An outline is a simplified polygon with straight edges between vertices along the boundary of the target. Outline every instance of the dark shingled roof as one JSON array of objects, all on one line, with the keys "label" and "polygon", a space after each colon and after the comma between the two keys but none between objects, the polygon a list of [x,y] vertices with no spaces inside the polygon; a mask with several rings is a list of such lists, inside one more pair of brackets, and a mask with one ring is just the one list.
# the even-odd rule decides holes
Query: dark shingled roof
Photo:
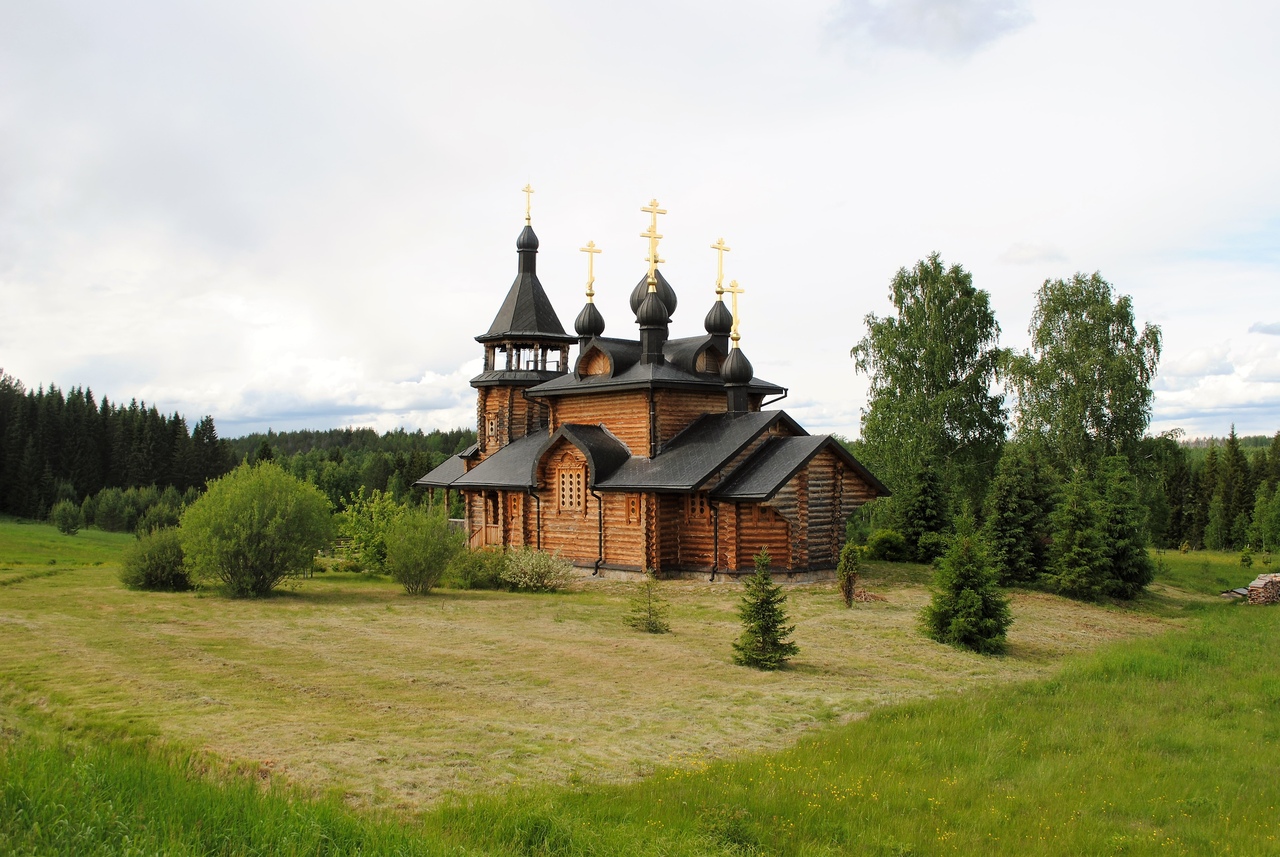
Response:
[{"label": "dark shingled roof", "polygon": [[[608,356],[612,365],[612,373],[597,375],[580,375],[576,372],[556,377],[527,390],[529,397],[572,395],[608,390],[658,388],[695,388],[709,390],[724,390],[724,383],[718,372],[698,373],[695,369],[698,355],[715,344],[713,335],[668,340],[663,347],[665,362],[660,364],[643,364],[639,362],[641,351],[639,341],[601,337],[592,338],[584,351],[598,349]],[[748,386],[750,392],[765,395],[778,395],[786,392],[785,388],[754,377]]]},{"label": "dark shingled roof", "polygon": [[526,226],[518,242],[519,267],[516,277],[488,332],[475,338],[480,342],[509,339],[549,339],[571,343],[577,338],[566,333],[536,274],[535,258],[538,242],[530,226]]},{"label": "dark shingled roof", "polygon": [[548,438],[541,434],[533,434],[514,440],[490,456],[453,482],[450,487],[461,489],[484,489],[488,488],[525,490],[534,487],[537,461],[542,447]]},{"label": "dark shingled roof", "polygon": [[714,499],[732,501],[767,501],[819,453],[825,449],[830,449],[881,496],[888,496],[888,490],[836,440],[829,435],[817,436],[770,438],[745,461],[711,493]]},{"label": "dark shingled roof", "polygon": [[761,434],[778,422],[783,422],[794,434],[805,435],[804,430],[783,411],[770,411],[733,415],[723,413],[703,415],[661,448],[654,458],[632,457],[611,476],[596,486],[603,490],[682,491],[696,490],[727,464]]},{"label": "dark shingled roof", "polygon": [[449,487],[452,482],[465,473],[465,464],[461,456],[455,455],[450,457],[441,464],[412,484],[416,486],[433,487]]},{"label": "dark shingled roof", "polygon": [[476,337],[477,341],[484,342],[495,340],[534,338],[571,342],[576,341],[576,337],[566,333],[549,299],[535,274],[531,272],[524,272],[517,275],[503,303],[486,334]]}]

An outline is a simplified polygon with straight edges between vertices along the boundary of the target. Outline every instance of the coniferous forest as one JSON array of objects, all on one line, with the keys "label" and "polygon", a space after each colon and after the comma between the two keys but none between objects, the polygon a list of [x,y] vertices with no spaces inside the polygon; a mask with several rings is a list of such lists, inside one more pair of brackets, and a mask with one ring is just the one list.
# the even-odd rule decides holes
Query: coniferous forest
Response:
[{"label": "coniferous forest", "polygon": [[45,520],[55,505],[67,500],[81,507],[85,523],[116,532],[175,522],[178,512],[213,479],[223,475],[240,462],[273,459],[294,474],[319,486],[336,508],[360,489],[385,491],[400,499],[411,497],[410,484],[449,456],[475,442],[473,430],[407,432],[402,429],[380,435],[371,429],[255,433],[234,440],[220,439],[212,416],[203,416],[191,430],[183,414],[162,415],[156,407],[136,400],[120,405],[79,386],[64,390],[52,384],[29,389],[19,380],[0,372],[0,513]]}]

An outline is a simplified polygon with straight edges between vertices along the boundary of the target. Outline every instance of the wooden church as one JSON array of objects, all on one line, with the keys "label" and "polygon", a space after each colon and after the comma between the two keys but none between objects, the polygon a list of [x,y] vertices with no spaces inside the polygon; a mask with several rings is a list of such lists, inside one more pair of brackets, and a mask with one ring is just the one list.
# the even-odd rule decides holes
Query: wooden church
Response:
[{"label": "wooden church", "polygon": [[[554,552],[593,573],[650,569],[662,577],[736,575],[753,569],[753,556],[767,548],[775,569],[796,573],[833,569],[844,541],[846,520],[856,507],[888,491],[832,436],[812,436],[782,410],[768,410],[787,390],[757,377],[739,344],[736,282],[723,286],[723,239],[712,246],[721,254],[715,296],[700,336],[671,338],[671,320],[677,309],[677,294],[658,268],[657,201],[641,210],[650,213],[648,270],[629,297],[639,338],[604,337],[605,322],[594,302],[592,261],[597,250],[589,241],[586,303],[575,322],[576,336],[566,333],[536,274],[538,241],[530,222],[526,187],[526,225],[517,240],[518,273],[488,331],[475,338],[484,346],[484,370],[470,382],[477,391],[478,443],[423,476],[416,485],[463,494],[470,546],[531,546]],[[724,294],[732,295],[733,313],[724,304]]]}]

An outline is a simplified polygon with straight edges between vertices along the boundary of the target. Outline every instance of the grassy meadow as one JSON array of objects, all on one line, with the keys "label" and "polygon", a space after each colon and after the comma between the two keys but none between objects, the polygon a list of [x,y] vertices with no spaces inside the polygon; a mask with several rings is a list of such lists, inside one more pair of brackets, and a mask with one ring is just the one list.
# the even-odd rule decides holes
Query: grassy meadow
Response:
[{"label": "grassy meadow", "polygon": [[831,585],[788,589],[801,654],[787,671],[768,675],[729,664],[737,591],[732,585],[668,582],[673,635],[645,636],[623,626],[629,584],[592,581],[556,595],[442,591],[414,600],[387,581],[355,575],[321,574],[272,599],[236,602],[213,595],[134,593],[118,584],[116,555],[128,538],[88,531],[67,539],[49,527],[0,520],[0,841],[13,853],[534,853],[601,854],[1264,853],[1275,851],[1277,787],[1273,780],[1280,692],[1274,611],[1224,603],[1214,593],[1253,579],[1233,555],[1164,554],[1159,582],[1136,606],[1081,605],[1039,592],[1015,592],[1009,654],[990,660],[925,641],[915,627],[928,572],[919,566],[872,566],[863,581],[886,600],[843,609]]}]

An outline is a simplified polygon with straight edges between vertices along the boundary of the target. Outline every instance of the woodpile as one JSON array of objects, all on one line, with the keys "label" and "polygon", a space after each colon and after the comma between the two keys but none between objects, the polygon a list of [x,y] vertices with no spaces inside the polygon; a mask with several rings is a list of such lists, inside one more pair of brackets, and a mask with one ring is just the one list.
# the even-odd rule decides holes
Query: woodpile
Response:
[{"label": "woodpile", "polygon": [[1248,600],[1250,604],[1269,604],[1280,603],[1280,574],[1261,574],[1248,586]]}]

